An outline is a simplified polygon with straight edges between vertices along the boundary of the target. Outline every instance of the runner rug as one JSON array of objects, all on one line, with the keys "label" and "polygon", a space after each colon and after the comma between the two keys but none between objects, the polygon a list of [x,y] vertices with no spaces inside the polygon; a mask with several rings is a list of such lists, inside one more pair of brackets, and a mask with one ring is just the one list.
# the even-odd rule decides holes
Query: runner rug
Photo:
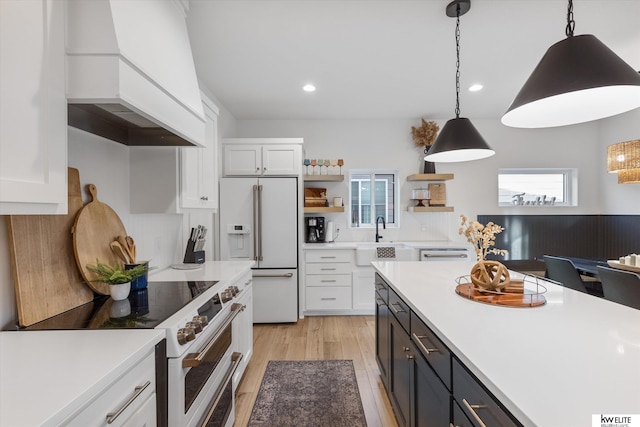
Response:
[{"label": "runner rug", "polygon": [[329,427],[366,427],[366,421],[360,396],[352,360],[320,360],[316,361],[269,361],[247,427]]}]

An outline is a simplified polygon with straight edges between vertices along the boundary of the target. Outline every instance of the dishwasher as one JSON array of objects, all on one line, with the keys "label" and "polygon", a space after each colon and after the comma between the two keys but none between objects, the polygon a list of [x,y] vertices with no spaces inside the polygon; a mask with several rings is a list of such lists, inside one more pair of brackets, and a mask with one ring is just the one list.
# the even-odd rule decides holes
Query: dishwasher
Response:
[{"label": "dishwasher", "polygon": [[462,247],[434,247],[432,248],[426,248],[420,249],[419,253],[420,261],[465,261],[469,259],[468,250]]}]

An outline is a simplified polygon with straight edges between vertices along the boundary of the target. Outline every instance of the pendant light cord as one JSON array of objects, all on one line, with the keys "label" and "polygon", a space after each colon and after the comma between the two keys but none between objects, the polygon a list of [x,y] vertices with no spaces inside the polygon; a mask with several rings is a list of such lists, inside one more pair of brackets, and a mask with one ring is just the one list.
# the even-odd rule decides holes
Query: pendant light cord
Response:
[{"label": "pendant light cord", "polygon": [[456,7],[456,28],[455,32],[456,46],[456,102],[455,113],[457,119],[460,115],[460,104],[459,100],[460,84],[460,4],[458,3]]},{"label": "pendant light cord", "polygon": [[573,0],[568,0],[567,17],[567,23],[565,31],[567,37],[573,37],[574,34],[575,24],[573,12]]}]

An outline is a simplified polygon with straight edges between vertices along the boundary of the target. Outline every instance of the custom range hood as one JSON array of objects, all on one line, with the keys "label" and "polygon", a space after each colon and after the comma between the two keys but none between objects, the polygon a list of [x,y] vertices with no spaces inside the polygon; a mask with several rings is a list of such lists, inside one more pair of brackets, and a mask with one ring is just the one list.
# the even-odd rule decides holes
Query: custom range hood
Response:
[{"label": "custom range hood", "polygon": [[68,125],[131,146],[205,146],[205,118],[185,20],[187,0],[67,0],[67,79]]}]

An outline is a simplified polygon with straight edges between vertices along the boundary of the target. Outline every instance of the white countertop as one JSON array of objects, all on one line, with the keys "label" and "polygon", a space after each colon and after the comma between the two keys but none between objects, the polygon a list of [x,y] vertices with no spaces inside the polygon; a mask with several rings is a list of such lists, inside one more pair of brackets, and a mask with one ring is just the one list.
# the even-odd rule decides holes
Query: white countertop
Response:
[{"label": "white countertop", "polygon": [[468,274],[474,262],[373,262],[374,267],[422,319],[524,426],[557,427],[590,426],[592,414],[640,414],[640,311],[546,282],[546,305],[534,308],[509,308],[475,302],[457,295],[455,278]]},{"label": "white countertop", "polygon": [[206,261],[196,269],[190,270],[186,270],[174,269],[170,267],[159,271],[152,270],[149,274],[148,281],[201,281],[205,280],[232,281],[255,265],[254,261]]},{"label": "white countertop", "polygon": [[0,332],[0,425],[10,427],[57,426],[65,419],[97,395],[114,380],[130,368],[164,338],[164,331],[152,330],[77,330],[73,331],[22,331]]}]

